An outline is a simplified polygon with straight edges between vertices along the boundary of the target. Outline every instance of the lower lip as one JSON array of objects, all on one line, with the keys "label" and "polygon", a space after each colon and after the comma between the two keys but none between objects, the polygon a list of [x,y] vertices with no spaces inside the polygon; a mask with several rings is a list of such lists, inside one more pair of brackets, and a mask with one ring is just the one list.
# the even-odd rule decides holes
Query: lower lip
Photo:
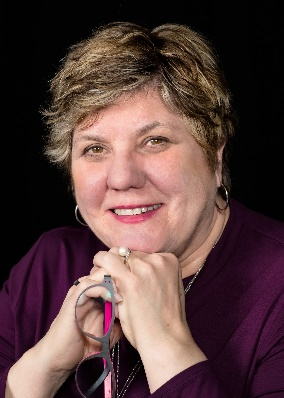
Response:
[{"label": "lower lip", "polygon": [[113,217],[118,221],[124,223],[129,223],[133,224],[134,223],[138,223],[146,221],[153,217],[158,211],[161,207],[160,208],[150,211],[136,215],[130,215],[132,216],[126,215],[116,215],[116,214],[112,212]]}]

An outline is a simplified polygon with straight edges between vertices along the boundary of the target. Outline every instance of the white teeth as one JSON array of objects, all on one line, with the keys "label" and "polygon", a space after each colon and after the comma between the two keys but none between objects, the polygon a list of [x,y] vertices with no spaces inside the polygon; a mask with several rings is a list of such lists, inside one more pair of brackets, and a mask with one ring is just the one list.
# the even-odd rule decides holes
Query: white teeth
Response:
[{"label": "white teeth", "polygon": [[114,213],[117,215],[138,215],[142,213],[147,213],[145,212],[151,211],[160,207],[161,207],[161,204],[155,204],[155,205],[147,207],[138,208],[130,209],[114,209]]},{"label": "white teeth", "polygon": [[139,214],[141,214],[142,210],[143,209],[138,208],[134,208],[136,209],[133,209],[133,213],[134,215]]}]

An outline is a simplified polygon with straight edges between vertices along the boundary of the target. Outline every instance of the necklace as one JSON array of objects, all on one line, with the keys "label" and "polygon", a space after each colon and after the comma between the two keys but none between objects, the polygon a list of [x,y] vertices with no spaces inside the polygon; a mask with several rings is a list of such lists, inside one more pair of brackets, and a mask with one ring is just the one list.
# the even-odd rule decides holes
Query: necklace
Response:
[{"label": "necklace", "polygon": [[[126,392],[134,378],[143,365],[141,359],[138,360],[138,361],[132,370],[119,394],[118,391],[119,373],[120,357],[120,349],[119,340],[115,345],[112,350],[112,362],[114,361],[114,357],[116,346],[117,348],[117,359],[116,380],[116,397],[119,398],[123,398]],[[205,260],[194,275],[192,279],[189,282],[184,291],[185,295],[188,292],[191,287],[193,283],[204,266],[206,261],[206,258]],[[217,242],[218,241],[216,241],[213,247],[214,248]]]},{"label": "necklace", "polygon": [[116,379],[116,397],[119,398],[125,397],[124,396],[128,388],[135,376],[143,365],[141,359],[138,360],[138,361],[132,370],[119,394],[118,391],[119,373],[120,355],[120,347],[119,340],[115,345],[112,350],[112,361],[113,363],[115,349],[117,346],[117,360]]}]

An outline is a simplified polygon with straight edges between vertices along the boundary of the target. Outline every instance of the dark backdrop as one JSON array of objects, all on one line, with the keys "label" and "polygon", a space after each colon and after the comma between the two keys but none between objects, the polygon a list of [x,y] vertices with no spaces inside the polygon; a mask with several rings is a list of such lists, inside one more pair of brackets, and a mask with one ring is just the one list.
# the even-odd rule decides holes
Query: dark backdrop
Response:
[{"label": "dark backdrop", "polygon": [[38,110],[47,100],[48,81],[54,74],[68,46],[90,34],[99,24],[116,20],[138,22],[150,27],[166,22],[176,22],[185,23],[205,34],[213,43],[223,65],[233,96],[234,107],[239,117],[239,123],[230,161],[233,186],[232,195],[251,208],[274,218],[284,221],[283,200],[283,97],[283,22],[281,18],[280,1],[223,1],[173,1],[167,5],[165,1],[117,1],[102,2],[81,2],[71,5],[43,3],[29,8],[25,3],[13,3],[2,8],[2,20],[6,24],[1,36],[1,50],[2,77],[1,81],[2,137],[2,179],[1,183],[2,209],[2,239],[0,284],[8,275],[10,269],[26,252],[43,231],[65,224],[75,224],[73,200],[67,192],[65,184],[58,170],[48,164],[42,154],[44,127]]}]

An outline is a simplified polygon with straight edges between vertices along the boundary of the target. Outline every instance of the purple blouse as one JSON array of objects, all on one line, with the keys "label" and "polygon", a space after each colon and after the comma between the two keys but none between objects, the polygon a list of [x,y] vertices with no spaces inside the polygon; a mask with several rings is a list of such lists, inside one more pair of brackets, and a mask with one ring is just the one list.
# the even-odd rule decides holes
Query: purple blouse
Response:
[{"label": "purple blouse", "polygon": [[[204,267],[186,296],[186,310],[188,323],[194,339],[208,359],[181,372],[162,386],[155,393],[150,394],[143,367],[137,373],[125,394],[125,398],[178,398],[221,398],[284,397],[284,223],[266,217],[254,212],[232,199],[230,203],[231,211],[229,220],[219,241],[208,257]],[[98,251],[107,249],[86,226],[58,228],[44,233],[12,270],[0,293],[0,396],[4,397],[6,379],[9,368],[31,347],[41,339],[58,313],[67,292],[75,279],[91,272],[93,255]],[[123,386],[139,357],[137,352],[124,337],[121,342],[119,377],[119,390]],[[56,397],[79,397],[72,374],[57,393]],[[191,278],[187,278],[183,280],[185,287]]]}]

